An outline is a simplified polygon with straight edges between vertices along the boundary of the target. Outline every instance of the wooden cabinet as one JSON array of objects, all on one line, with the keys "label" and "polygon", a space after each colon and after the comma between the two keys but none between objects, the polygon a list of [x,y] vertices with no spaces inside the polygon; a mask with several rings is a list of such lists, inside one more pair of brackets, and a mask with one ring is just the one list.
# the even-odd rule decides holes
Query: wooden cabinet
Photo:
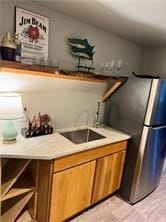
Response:
[{"label": "wooden cabinet", "polygon": [[96,172],[94,180],[94,185],[92,199],[92,203],[95,203],[111,194],[120,188],[120,185],[122,174],[124,164],[125,156],[125,151],[123,151],[110,155],[106,156],[97,160],[96,165]]},{"label": "wooden cabinet", "polygon": [[87,163],[65,170],[60,172],[53,175],[52,188],[51,202],[50,217],[50,222],[57,222],[62,221],[68,218],[86,208],[90,206],[92,189],[94,175],[95,169],[95,161],[92,161]]},{"label": "wooden cabinet", "polygon": [[124,163],[127,144],[127,141],[122,141],[114,144],[106,145],[85,151],[63,157],[58,158],[52,161],[40,161],[39,166],[39,173],[38,206],[38,221],[43,222],[62,222],[106,197],[110,195],[114,192],[119,189],[123,170]]}]

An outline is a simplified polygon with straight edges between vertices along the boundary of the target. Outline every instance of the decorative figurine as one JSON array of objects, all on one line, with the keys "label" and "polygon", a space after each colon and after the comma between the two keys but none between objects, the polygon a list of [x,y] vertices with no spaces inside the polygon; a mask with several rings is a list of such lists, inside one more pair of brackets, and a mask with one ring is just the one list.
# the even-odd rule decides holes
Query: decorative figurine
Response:
[{"label": "decorative figurine", "polygon": [[[78,66],[77,64],[78,71],[85,70],[87,71],[85,72],[91,72],[89,71],[94,70],[93,63],[93,57],[95,53],[93,50],[95,46],[92,46],[89,44],[87,39],[70,38],[68,40],[70,46],[71,52],[74,55],[78,57]],[[92,63],[89,66],[81,64],[81,58],[86,59],[87,59]]]},{"label": "decorative figurine", "polygon": [[31,122],[30,119],[28,119],[26,124],[26,128],[22,128],[21,132],[24,137],[29,138],[27,137],[32,137],[44,135],[51,134],[53,133],[53,127],[50,126],[49,123],[51,120],[50,116],[48,114],[44,114],[42,115],[39,113],[41,112],[37,113],[33,118]]}]

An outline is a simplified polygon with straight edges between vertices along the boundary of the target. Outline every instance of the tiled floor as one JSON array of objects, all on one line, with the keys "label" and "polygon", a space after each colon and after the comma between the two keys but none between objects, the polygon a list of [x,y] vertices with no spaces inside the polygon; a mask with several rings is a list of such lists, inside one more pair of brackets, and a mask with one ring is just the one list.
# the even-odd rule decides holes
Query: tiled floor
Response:
[{"label": "tiled floor", "polygon": [[161,181],[159,186],[153,193],[143,200],[133,206],[124,201],[117,196],[113,196],[110,198],[106,200],[89,210],[83,213],[77,217],[69,221],[72,222],[166,222],[166,175],[161,178]]}]

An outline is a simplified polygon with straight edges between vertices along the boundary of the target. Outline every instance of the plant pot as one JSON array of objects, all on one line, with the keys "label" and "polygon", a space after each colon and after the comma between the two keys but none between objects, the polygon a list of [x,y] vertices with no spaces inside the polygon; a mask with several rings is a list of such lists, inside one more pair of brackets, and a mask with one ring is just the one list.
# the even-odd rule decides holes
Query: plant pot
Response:
[{"label": "plant pot", "polygon": [[15,57],[16,49],[7,47],[1,46],[1,55],[3,60],[7,60],[14,61],[15,59]]}]

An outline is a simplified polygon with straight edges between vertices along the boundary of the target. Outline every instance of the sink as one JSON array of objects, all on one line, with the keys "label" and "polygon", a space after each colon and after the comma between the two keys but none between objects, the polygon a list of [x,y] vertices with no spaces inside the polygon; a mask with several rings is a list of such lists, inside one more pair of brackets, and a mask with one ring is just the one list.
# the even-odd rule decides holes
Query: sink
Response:
[{"label": "sink", "polygon": [[101,139],[105,138],[104,136],[98,133],[93,131],[93,130],[86,128],[88,129],[83,129],[67,132],[65,132],[59,133],[63,136],[72,142],[76,144],[79,144],[92,141]]}]

